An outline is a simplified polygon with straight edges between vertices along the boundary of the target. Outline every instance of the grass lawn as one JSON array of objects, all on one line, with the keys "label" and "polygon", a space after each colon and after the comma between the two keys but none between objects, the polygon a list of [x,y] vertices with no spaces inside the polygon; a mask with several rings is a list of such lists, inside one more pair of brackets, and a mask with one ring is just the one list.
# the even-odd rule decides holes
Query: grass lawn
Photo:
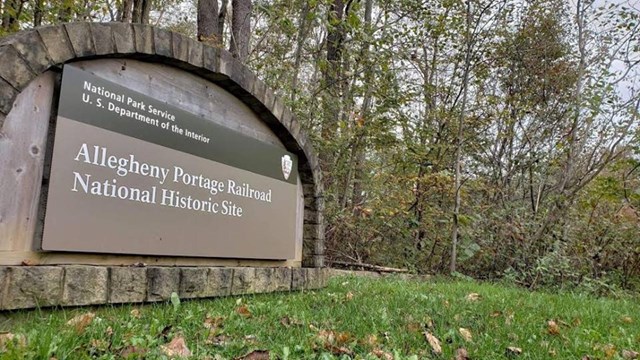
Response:
[{"label": "grass lawn", "polygon": [[[325,290],[288,294],[273,294],[178,302],[137,306],[107,306],[92,308],[23,311],[0,314],[0,331],[5,332],[0,343],[0,359],[76,359],[93,358],[106,359],[133,358],[162,359],[188,349],[194,359],[448,359],[454,359],[460,348],[465,349],[469,359],[617,359],[634,358],[634,351],[640,351],[640,302],[638,298],[616,299],[600,299],[581,295],[534,293],[505,286],[465,281],[434,280],[430,282],[408,281],[395,278],[369,279],[348,277],[333,279]],[[431,342],[441,341],[442,354],[435,353],[425,334],[431,338]],[[465,359],[461,350],[457,358]]]}]

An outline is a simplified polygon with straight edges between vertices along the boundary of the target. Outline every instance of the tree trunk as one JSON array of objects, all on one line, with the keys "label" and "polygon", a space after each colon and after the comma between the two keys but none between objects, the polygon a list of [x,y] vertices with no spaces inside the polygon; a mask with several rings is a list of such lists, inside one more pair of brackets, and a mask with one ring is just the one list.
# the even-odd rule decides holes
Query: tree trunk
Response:
[{"label": "tree trunk", "polygon": [[251,0],[232,0],[232,7],[233,11],[232,16],[232,33],[230,45],[230,51],[235,58],[242,62],[246,61],[249,54],[249,50],[251,30],[251,19],[252,5]]},{"label": "tree trunk", "polygon": [[220,40],[219,46],[224,49],[224,34],[225,24],[226,18],[228,11],[229,0],[222,0],[222,2],[219,13],[218,18],[217,38]]},{"label": "tree trunk", "polygon": [[44,12],[44,0],[35,0],[34,3],[33,27],[38,27],[42,25],[42,21]]},{"label": "tree trunk", "polygon": [[292,82],[291,93],[291,102],[295,103],[299,78],[299,74],[302,58],[302,54],[305,40],[307,36],[308,22],[307,18],[310,9],[308,1],[304,1],[302,7],[303,5],[299,18],[299,25],[297,37],[296,42],[296,49],[294,53],[294,66]]},{"label": "tree trunk", "polygon": [[133,0],[123,0],[122,5],[122,7],[119,12],[118,17],[118,21],[125,22],[131,22],[132,18],[133,6]]},{"label": "tree trunk", "polygon": [[340,108],[339,103],[339,87],[338,81],[341,70],[341,65],[344,36],[344,28],[343,24],[344,12],[344,5],[343,0],[333,0],[330,9],[328,17],[327,52],[326,58],[328,63],[324,72],[324,92],[323,103],[325,110],[325,118],[322,127],[322,136],[325,140],[334,138],[339,117]]},{"label": "tree trunk", "polygon": [[465,41],[465,61],[463,77],[463,91],[458,122],[458,130],[456,142],[455,165],[455,176],[454,185],[455,197],[453,215],[452,242],[450,268],[451,273],[456,272],[457,266],[457,252],[459,225],[459,218],[461,199],[460,195],[461,179],[461,169],[464,121],[466,114],[468,95],[468,89],[472,50],[471,37],[471,7],[470,0],[467,0],[466,20]]},{"label": "tree trunk", "polygon": [[138,23],[149,24],[149,16],[152,0],[134,0],[133,8],[133,12],[132,23]]},{"label": "tree trunk", "polygon": [[215,46],[220,44],[221,40],[218,36],[218,23],[219,17],[218,0],[198,0],[197,9],[197,40]]},{"label": "tree trunk", "polygon": [[[365,199],[363,195],[363,183],[365,176],[365,172],[364,167],[368,133],[367,128],[371,112],[372,103],[373,77],[373,67],[365,65],[364,80],[364,85],[366,88],[363,101],[361,114],[362,118],[360,135],[356,142],[355,149],[354,180],[352,198],[353,213],[357,216],[364,203]],[[365,3],[365,22],[364,24],[367,34],[372,35],[373,30],[372,25],[372,18],[373,0],[367,0]],[[365,62],[370,56],[370,45],[367,41],[363,48],[361,57]]]}]

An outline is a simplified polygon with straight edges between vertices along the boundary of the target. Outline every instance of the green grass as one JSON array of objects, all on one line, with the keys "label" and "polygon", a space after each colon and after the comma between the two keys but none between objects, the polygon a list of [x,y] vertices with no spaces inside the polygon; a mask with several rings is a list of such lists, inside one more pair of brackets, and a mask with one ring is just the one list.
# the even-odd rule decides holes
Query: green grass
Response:
[{"label": "green grass", "polygon": [[[1,359],[48,359],[119,358],[127,348],[145,349],[147,359],[163,358],[161,346],[177,336],[183,336],[194,358],[234,359],[257,349],[269,351],[272,359],[373,359],[372,350],[376,349],[395,355],[397,359],[453,359],[457,348],[465,347],[471,359],[506,359],[505,349],[511,346],[523,349],[519,359],[580,359],[587,354],[592,359],[622,359],[622,349],[640,351],[640,302],[637,298],[607,299],[571,294],[560,295],[534,292],[500,285],[462,281],[435,280],[431,282],[406,281],[394,278],[376,280],[357,278],[338,278],[332,280],[326,289],[299,293],[262,295],[182,302],[178,307],[170,303],[136,306],[122,306],[12,312],[0,315],[0,331],[24,335],[26,345],[14,340],[5,344]],[[66,324],[69,319],[89,311],[95,312],[96,318],[82,332]],[[221,345],[208,344],[209,330],[204,325],[206,317],[222,317],[222,327],[215,332]],[[442,341],[443,355],[434,355],[423,333],[426,329]],[[559,335],[549,334],[548,320],[553,320],[559,325]],[[469,342],[460,335],[459,328],[469,329],[473,337]],[[252,315],[246,318],[236,310],[244,304]],[[480,293],[480,300],[471,301],[466,298],[469,293]],[[139,309],[140,318],[131,315],[131,309]],[[336,339],[332,344],[327,334],[335,335]]]}]

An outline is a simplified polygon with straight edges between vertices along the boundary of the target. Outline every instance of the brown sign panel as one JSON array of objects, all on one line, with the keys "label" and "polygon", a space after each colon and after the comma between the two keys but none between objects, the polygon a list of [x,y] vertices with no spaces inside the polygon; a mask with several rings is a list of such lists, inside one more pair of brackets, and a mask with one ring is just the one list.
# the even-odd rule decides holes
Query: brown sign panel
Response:
[{"label": "brown sign panel", "polygon": [[297,180],[297,157],[286,150],[254,139],[172,106],[70,66],[66,66],[63,75],[42,246],[45,250],[156,255],[269,259],[294,259]]}]

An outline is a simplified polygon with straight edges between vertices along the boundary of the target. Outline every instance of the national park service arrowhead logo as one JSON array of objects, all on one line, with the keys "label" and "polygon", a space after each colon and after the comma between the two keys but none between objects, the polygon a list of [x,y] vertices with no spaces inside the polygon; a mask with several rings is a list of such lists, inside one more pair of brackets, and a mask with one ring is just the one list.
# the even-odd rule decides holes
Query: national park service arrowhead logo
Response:
[{"label": "national park service arrowhead logo", "polygon": [[281,166],[283,175],[286,181],[289,177],[291,173],[293,162],[290,156],[288,155],[283,155],[281,159]]}]

